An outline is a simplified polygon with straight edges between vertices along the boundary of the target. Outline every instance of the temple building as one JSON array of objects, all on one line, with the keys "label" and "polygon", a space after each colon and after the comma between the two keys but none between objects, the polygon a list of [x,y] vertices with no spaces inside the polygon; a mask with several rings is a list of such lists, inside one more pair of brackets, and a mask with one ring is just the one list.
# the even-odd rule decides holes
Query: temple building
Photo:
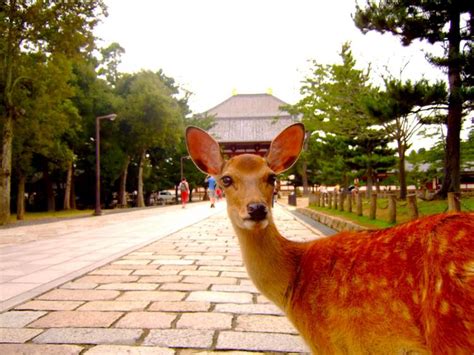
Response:
[{"label": "temple building", "polygon": [[291,114],[281,109],[281,107],[288,104],[283,101],[270,94],[236,94],[204,113],[209,116],[214,116],[215,120],[215,125],[208,131],[219,143],[224,154],[230,156],[246,153],[265,155],[268,150],[272,139],[285,127],[297,121],[297,116]]}]

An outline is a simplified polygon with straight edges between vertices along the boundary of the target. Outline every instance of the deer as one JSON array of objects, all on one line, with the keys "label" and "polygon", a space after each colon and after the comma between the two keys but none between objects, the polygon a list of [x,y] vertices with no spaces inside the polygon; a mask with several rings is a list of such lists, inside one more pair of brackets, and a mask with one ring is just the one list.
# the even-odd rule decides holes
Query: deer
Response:
[{"label": "deer", "polygon": [[186,127],[186,145],[193,162],[204,173],[214,176],[225,193],[228,215],[239,242],[243,261],[251,279],[260,292],[281,309],[299,332],[314,354],[474,354],[474,213],[461,212],[432,215],[386,229],[341,233],[305,242],[289,241],[278,232],[272,214],[272,194],[277,175],[291,168],[300,155],[305,137],[304,124],[294,123],[283,130],[273,139],[266,155],[242,154],[225,159],[221,153],[219,143],[205,131],[196,127]]}]

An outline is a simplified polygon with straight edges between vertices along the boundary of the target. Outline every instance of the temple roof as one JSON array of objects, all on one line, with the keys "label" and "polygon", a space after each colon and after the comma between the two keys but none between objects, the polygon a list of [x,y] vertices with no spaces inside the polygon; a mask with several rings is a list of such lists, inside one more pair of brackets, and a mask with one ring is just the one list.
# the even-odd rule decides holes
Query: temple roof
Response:
[{"label": "temple roof", "polygon": [[269,142],[284,128],[295,121],[295,117],[279,108],[287,103],[269,94],[241,94],[233,96],[211,109],[205,112],[205,114],[215,116],[216,124],[209,131],[220,143],[239,142],[245,142],[260,143]]}]

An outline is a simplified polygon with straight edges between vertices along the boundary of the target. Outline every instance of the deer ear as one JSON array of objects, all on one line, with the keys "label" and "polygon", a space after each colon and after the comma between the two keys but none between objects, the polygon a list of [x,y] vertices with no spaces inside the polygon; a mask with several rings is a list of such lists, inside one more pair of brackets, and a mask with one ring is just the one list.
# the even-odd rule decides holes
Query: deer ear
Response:
[{"label": "deer ear", "polygon": [[280,173],[290,168],[297,160],[302,149],[305,136],[305,129],[303,123],[295,123],[286,128],[275,137],[270,146],[266,159],[269,166],[275,173]]},{"label": "deer ear", "polygon": [[186,128],[186,143],[188,152],[196,166],[204,173],[212,175],[218,175],[221,171],[224,161],[221,155],[219,145],[216,140],[205,131],[196,127],[191,126]]}]

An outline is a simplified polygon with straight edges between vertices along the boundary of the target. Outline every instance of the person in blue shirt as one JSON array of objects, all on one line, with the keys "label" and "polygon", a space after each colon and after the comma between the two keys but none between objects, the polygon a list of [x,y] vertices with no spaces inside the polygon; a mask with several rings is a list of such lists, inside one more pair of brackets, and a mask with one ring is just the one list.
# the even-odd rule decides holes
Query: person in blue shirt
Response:
[{"label": "person in blue shirt", "polygon": [[215,208],[216,189],[216,181],[214,177],[210,176],[209,175],[206,179],[206,181],[208,184],[208,193],[210,200],[211,204],[210,208]]}]

